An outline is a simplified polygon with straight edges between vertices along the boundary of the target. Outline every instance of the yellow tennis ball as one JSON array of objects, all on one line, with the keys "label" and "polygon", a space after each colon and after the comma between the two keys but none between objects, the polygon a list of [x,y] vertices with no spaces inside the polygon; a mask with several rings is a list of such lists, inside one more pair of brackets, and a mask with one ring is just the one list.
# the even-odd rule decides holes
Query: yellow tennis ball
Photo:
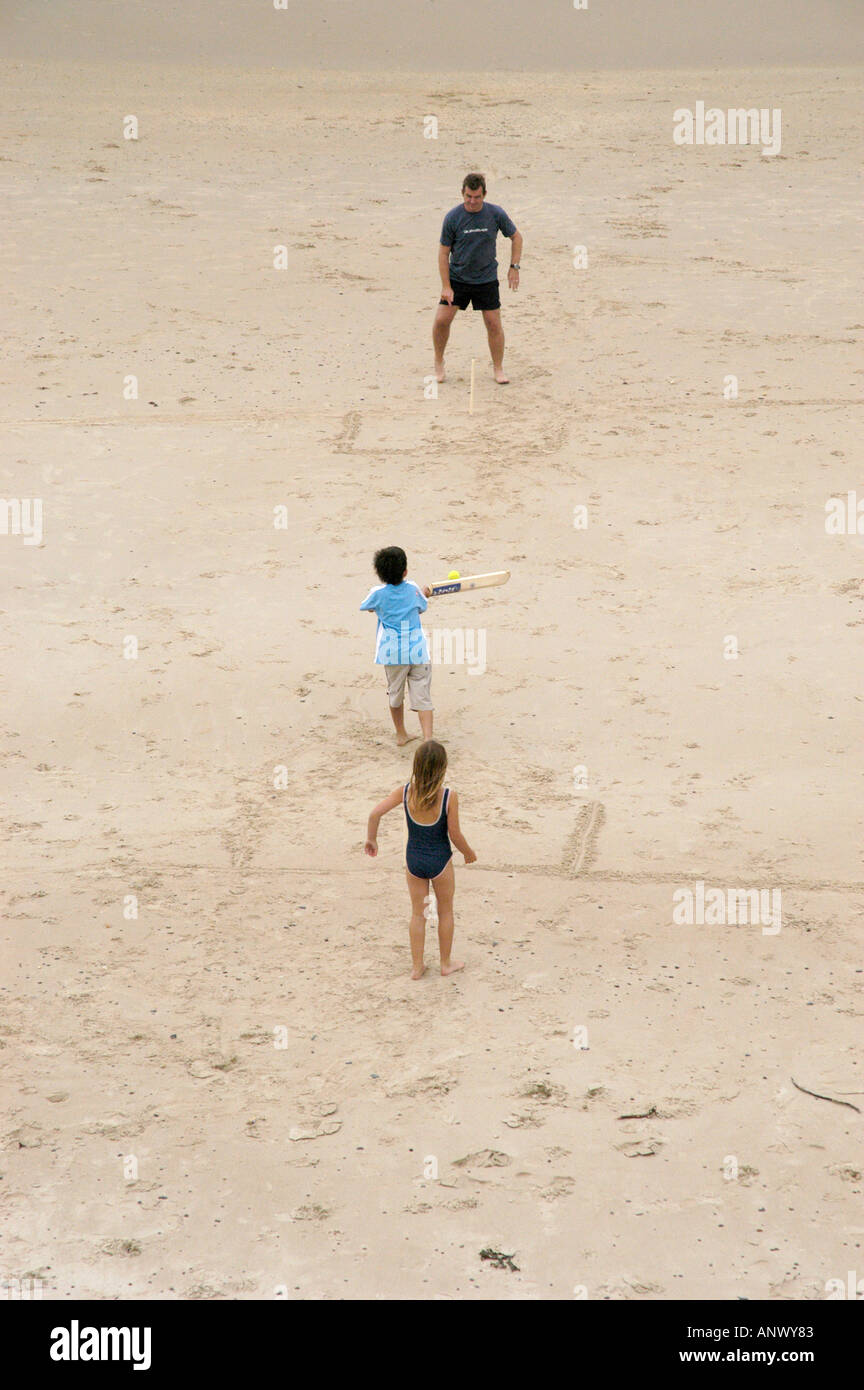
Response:
[{"label": "yellow tennis ball", "polygon": [[456,570],[451,570],[448,575],[448,579],[453,580],[458,580],[460,577],[460,573]]}]

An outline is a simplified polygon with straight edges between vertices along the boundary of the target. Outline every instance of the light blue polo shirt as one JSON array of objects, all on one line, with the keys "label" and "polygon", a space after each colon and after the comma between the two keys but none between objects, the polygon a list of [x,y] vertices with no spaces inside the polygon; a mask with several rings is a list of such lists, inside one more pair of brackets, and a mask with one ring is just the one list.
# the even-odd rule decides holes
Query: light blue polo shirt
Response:
[{"label": "light blue polo shirt", "polygon": [[378,619],[375,663],[389,665],[420,665],[429,663],[428,643],[420,621],[420,614],[428,608],[427,600],[417,585],[412,581],[405,579],[399,585],[385,584],[373,588],[361,604],[360,611],[374,611]]}]

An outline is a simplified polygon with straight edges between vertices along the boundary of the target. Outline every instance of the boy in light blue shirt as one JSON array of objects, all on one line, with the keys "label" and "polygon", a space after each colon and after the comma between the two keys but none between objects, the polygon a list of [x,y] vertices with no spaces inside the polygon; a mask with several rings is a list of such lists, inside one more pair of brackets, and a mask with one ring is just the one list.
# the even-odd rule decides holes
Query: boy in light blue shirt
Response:
[{"label": "boy in light blue shirt", "polygon": [[379,550],[374,557],[374,567],[382,584],[372,588],[360,606],[361,610],[374,612],[378,620],[375,663],[385,667],[390,712],[395,727],[397,744],[401,746],[419,736],[407,734],[404,722],[404,691],[407,683],[412,711],[418,712],[424,741],[432,738],[433,708],[431,700],[431,667],[426,637],[419,617],[428,607],[427,600],[432,590],[427,586],[423,589],[407,578],[407,556],[401,548],[392,546]]}]

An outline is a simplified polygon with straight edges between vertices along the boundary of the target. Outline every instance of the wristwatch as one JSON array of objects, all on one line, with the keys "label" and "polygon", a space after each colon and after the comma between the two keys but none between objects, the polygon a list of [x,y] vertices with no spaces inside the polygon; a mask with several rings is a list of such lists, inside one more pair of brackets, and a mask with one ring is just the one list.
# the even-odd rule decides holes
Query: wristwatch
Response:
[{"label": "wristwatch", "polygon": [[518,263],[512,263],[511,262],[510,269],[520,270],[520,264]]}]

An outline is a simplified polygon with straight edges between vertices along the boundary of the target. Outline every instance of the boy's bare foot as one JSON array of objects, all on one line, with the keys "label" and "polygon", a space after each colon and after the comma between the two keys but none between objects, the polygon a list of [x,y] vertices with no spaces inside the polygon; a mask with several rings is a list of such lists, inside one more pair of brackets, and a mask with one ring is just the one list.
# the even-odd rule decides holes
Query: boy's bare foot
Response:
[{"label": "boy's bare foot", "polygon": [[443,383],[445,380],[445,371],[443,359],[435,361],[435,375],[436,379],[439,383]]},{"label": "boy's bare foot", "polygon": [[460,970],[464,969],[464,962],[458,962],[450,961],[447,965],[441,964],[441,972],[442,976],[446,976]]},{"label": "boy's bare foot", "polygon": [[498,384],[509,384],[509,377],[504,373],[503,368],[494,369],[494,378]]},{"label": "boy's bare foot", "polygon": [[426,968],[424,964],[423,966],[418,969],[416,968],[412,970],[410,979],[414,980],[418,980],[424,975]]},{"label": "boy's bare foot", "polygon": [[398,746],[403,746],[409,742],[419,739],[420,735],[418,734],[411,735],[406,732],[402,734],[397,734],[396,741]]}]

